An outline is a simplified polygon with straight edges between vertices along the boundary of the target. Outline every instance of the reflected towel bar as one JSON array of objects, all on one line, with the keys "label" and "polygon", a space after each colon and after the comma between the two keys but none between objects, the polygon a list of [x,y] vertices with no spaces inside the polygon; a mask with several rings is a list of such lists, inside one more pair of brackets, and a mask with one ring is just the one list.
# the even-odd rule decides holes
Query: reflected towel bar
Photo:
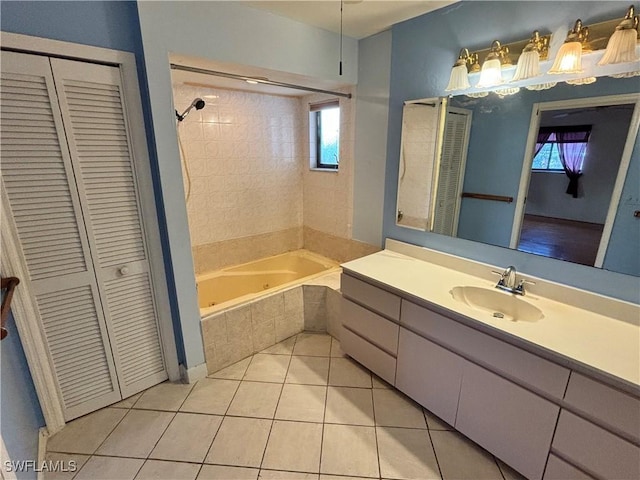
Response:
[{"label": "reflected towel bar", "polygon": [[486,194],[476,193],[464,192],[461,194],[462,198],[472,198],[484,200],[498,201],[508,203],[513,203],[513,197],[509,196],[505,196]]}]

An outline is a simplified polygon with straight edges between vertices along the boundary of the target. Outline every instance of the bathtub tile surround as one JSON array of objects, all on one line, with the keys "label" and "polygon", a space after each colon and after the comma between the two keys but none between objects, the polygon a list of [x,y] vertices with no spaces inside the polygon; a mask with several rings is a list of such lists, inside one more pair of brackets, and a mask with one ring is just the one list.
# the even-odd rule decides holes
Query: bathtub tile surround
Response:
[{"label": "bathtub tile surround", "polygon": [[240,264],[290,251],[294,251],[303,248],[303,227],[295,227],[289,229],[216,242],[193,246],[192,251],[196,275],[214,271],[226,267]]},{"label": "bathtub tile surround", "polygon": [[[417,479],[523,479],[519,475],[410,400],[397,392],[351,360],[340,356],[340,343],[325,334],[302,333],[220,371],[212,376],[196,383],[185,398],[185,385],[169,383],[151,389],[116,408],[109,407],[72,422],[49,440],[47,458],[53,460],[76,460],[80,469],[75,478],[170,479],[296,479],[325,480],[363,476],[370,478]],[[284,383],[294,365],[309,365],[310,361],[328,363],[329,376],[311,379],[314,385]],[[173,399],[156,410],[147,409],[161,392]],[[135,445],[135,448],[120,448],[108,456],[100,454],[105,447]],[[93,425],[104,425],[98,437]]]},{"label": "bathtub tile surround", "polygon": [[303,229],[303,241],[305,248],[319,254],[333,259],[341,263],[365,256],[380,250],[379,246],[375,246],[359,241],[345,238],[314,229],[305,225]]},{"label": "bathtub tile surround", "polygon": [[323,286],[309,285],[303,285],[304,305],[305,330],[317,332],[327,332],[327,313],[326,306],[327,288]]},{"label": "bathtub tile surround", "polygon": [[339,289],[339,272],[333,272],[310,280],[317,285],[298,285],[276,293],[258,298],[246,304],[205,317],[202,321],[202,331],[208,372],[213,373],[253,354],[271,347],[281,349],[274,345],[303,331],[330,332],[339,338],[340,315],[339,304],[340,294],[333,289]]}]

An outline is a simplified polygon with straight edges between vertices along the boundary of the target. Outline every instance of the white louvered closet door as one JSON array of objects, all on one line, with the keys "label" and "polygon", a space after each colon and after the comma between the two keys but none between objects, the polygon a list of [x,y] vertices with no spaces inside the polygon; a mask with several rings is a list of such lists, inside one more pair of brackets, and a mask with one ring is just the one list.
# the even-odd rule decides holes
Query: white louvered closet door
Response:
[{"label": "white louvered closet door", "polygon": [[48,352],[53,362],[66,420],[72,419],[117,401],[121,398],[111,352],[105,346],[109,344],[104,316],[86,232],[82,227],[82,214],[48,58],[2,51],[0,140],[1,144],[3,186],[6,190],[46,337]]},{"label": "white louvered closet door", "polygon": [[471,111],[450,106],[447,111],[444,130],[437,189],[436,203],[434,213],[433,232],[451,236],[455,236],[457,231],[463,181],[466,162],[468,139],[471,121]]},{"label": "white louvered closet door", "polygon": [[89,242],[93,256],[111,341],[111,346],[122,393],[125,398],[168,378],[164,360],[147,255],[135,179],[135,164],[130,146],[122,95],[120,69],[112,67],[51,58],[55,83],[85,219]]}]

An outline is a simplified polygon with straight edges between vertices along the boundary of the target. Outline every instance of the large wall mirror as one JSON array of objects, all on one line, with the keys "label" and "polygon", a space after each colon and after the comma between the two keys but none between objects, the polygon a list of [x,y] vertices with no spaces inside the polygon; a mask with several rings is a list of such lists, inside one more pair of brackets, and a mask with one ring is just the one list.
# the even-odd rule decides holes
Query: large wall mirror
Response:
[{"label": "large wall mirror", "polygon": [[[471,240],[633,275],[640,276],[640,213],[640,155],[637,136],[640,119],[640,96],[637,92],[637,79],[618,79],[601,76],[595,84],[579,86],[563,85],[544,91],[523,91],[503,99],[492,93],[482,98],[471,98],[463,95],[440,99],[424,99],[405,102],[398,190],[398,225]],[[426,117],[435,113],[437,125],[424,127]]]}]

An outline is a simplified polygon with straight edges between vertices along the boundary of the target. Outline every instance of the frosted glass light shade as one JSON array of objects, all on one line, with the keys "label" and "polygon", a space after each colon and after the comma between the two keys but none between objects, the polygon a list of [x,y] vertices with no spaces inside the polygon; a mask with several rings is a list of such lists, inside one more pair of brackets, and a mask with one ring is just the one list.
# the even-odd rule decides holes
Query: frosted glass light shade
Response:
[{"label": "frosted glass light shade", "polygon": [[504,98],[506,96],[514,95],[520,91],[520,87],[511,87],[507,88],[504,88],[495,90],[495,92],[500,98]]},{"label": "frosted glass light shade", "polygon": [[453,67],[451,73],[448,86],[446,87],[445,91],[463,90],[471,87],[471,86],[468,80],[468,74],[466,64],[458,65]]},{"label": "frosted glass light shade", "polygon": [[547,73],[551,74],[582,73],[581,59],[582,55],[582,46],[580,42],[568,42],[563,44],[557,54],[553,65]]},{"label": "frosted glass light shade", "polygon": [[523,52],[519,57],[515,74],[512,81],[524,80],[530,78],[540,75],[540,68],[539,66],[540,56],[537,50]]},{"label": "frosted glass light shade", "polygon": [[548,83],[544,83],[533,85],[529,85],[525,87],[527,90],[534,91],[539,91],[549,89],[555,87],[557,84],[557,82],[546,82]]},{"label": "frosted glass light shade", "polygon": [[580,79],[567,80],[566,83],[572,85],[587,85],[596,82],[596,77],[591,76],[591,77],[580,78]]},{"label": "frosted glass light shade", "polygon": [[613,33],[608,42],[604,55],[598,63],[601,66],[611,64],[633,62],[639,59],[636,55],[637,31],[632,28],[617,30]]},{"label": "frosted glass light shade", "polygon": [[502,84],[501,63],[499,57],[494,59],[489,59],[484,61],[482,68],[479,81],[476,88],[485,88],[494,86]]},{"label": "frosted glass light shade", "polygon": [[475,92],[471,93],[466,93],[465,95],[471,98],[483,98],[487,96],[488,96],[489,92]]}]

